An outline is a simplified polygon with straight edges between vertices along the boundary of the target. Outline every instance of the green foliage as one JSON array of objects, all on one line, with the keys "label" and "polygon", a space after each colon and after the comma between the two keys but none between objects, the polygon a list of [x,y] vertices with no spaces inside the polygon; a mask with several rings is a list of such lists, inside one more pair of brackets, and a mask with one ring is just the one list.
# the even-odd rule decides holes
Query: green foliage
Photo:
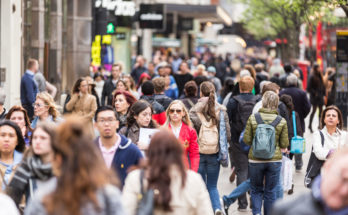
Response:
[{"label": "green foliage", "polygon": [[[301,24],[303,23],[316,22],[319,17],[324,17],[328,18],[333,17],[331,11],[339,4],[341,0],[327,0],[329,1],[321,0],[237,0],[248,6],[244,14],[244,19],[243,21],[248,31],[254,35],[259,39],[267,37],[272,37],[281,36],[290,39],[296,37],[291,35],[292,33],[298,31]],[[331,16],[324,16],[327,14],[331,14]]]}]

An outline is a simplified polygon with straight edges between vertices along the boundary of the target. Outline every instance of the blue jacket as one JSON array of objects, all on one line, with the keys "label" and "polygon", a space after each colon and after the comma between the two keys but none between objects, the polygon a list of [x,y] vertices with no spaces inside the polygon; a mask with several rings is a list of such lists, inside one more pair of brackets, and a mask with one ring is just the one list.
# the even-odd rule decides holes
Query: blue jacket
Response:
[{"label": "blue jacket", "polygon": [[[121,139],[121,143],[116,151],[111,165],[117,174],[121,182],[122,187],[123,187],[125,179],[127,175],[127,171],[129,167],[134,165],[138,165],[140,160],[144,157],[143,156],[141,152],[136,145],[131,142],[131,140],[122,135],[120,135]],[[98,136],[95,140],[95,144],[100,151],[99,144],[99,137]]]},{"label": "blue jacket", "polygon": [[36,99],[36,96],[38,92],[38,88],[36,83],[34,80],[34,75],[32,75],[27,72],[25,72],[23,76],[22,76],[20,88],[20,95],[21,103],[30,105],[34,103]]}]

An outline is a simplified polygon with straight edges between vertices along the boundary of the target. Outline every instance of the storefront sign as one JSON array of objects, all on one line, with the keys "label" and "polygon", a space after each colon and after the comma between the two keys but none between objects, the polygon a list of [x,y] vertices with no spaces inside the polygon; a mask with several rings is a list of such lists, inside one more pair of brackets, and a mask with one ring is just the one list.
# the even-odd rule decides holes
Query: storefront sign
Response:
[{"label": "storefront sign", "polygon": [[145,4],[141,4],[140,7],[139,18],[140,28],[153,29],[162,29],[164,28],[165,18],[164,5],[162,4],[148,4],[150,5]]},{"label": "storefront sign", "polygon": [[135,3],[132,1],[114,0],[96,0],[95,3],[95,7],[98,8],[103,7],[101,8],[106,8],[107,10],[114,11],[115,16],[134,16],[136,10],[135,9]]}]

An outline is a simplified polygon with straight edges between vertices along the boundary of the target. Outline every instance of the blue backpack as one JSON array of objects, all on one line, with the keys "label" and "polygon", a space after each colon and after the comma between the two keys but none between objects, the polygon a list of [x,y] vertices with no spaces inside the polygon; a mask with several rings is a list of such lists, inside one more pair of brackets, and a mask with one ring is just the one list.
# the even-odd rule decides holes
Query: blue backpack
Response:
[{"label": "blue backpack", "polygon": [[270,124],[265,124],[261,117],[260,113],[256,113],[255,116],[256,121],[258,125],[257,126],[255,134],[252,145],[252,149],[253,157],[260,159],[268,160],[272,158],[274,155],[276,147],[275,132],[276,134],[275,128],[280,122],[282,119],[282,117],[278,115],[274,121]]}]

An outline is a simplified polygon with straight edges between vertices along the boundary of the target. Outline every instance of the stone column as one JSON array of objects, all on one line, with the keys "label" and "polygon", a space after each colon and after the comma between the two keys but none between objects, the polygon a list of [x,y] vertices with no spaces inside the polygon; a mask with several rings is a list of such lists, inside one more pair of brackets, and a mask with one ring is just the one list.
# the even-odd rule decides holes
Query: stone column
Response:
[{"label": "stone column", "polygon": [[47,81],[48,81],[56,86],[58,90],[58,96],[60,93],[62,73],[62,17],[63,13],[62,8],[62,0],[51,0],[50,23],[50,40],[49,63],[49,69]]},{"label": "stone column", "polygon": [[21,7],[22,7],[21,0],[4,1],[0,0],[0,68],[1,86],[6,94],[6,98],[4,106],[7,110],[14,105],[20,105],[20,91],[21,69],[21,58],[22,54],[21,49],[22,26]]},{"label": "stone column", "polygon": [[91,37],[92,17],[91,0],[68,0],[67,3],[67,41],[66,64],[66,69],[63,74],[64,84],[63,89],[72,89],[74,82],[80,77],[85,76],[89,74],[90,55],[91,45]]},{"label": "stone column", "polygon": [[32,0],[32,10],[30,34],[31,34],[31,48],[30,57],[38,60],[40,65],[40,69],[43,73],[44,53],[44,41],[45,43],[44,29],[45,25],[44,24],[44,14],[45,8],[44,1],[40,0]]}]

